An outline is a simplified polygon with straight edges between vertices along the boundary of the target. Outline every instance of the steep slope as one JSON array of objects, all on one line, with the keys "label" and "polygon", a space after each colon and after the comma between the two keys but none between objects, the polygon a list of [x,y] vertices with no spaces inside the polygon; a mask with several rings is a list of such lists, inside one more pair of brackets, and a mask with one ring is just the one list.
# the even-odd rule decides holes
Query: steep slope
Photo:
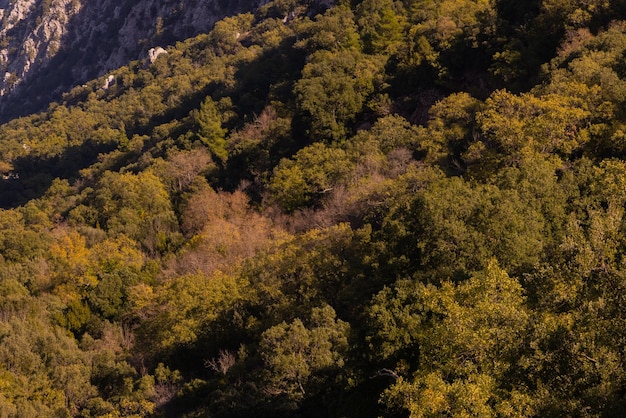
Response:
[{"label": "steep slope", "polygon": [[[621,417],[626,409],[626,59],[626,23],[621,3],[542,0],[531,6],[510,0],[362,0],[335,6],[303,0],[275,0],[255,11],[221,19],[210,32],[177,43],[151,63],[136,60],[63,93],[47,110],[0,124],[0,416],[161,417],[438,417],[442,416]],[[76,57],[65,59],[61,50],[47,67],[60,75],[69,63],[114,57],[116,44],[89,51],[87,40],[75,44]],[[166,21],[155,46],[176,38]],[[120,17],[115,39],[122,35],[125,20]],[[56,83],[51,76],[36,79],[43,85]],[[132,6],[118,13],[131,20]],[[85,16],[86,4],[71,21]]]},{"label": "steep slope", "polygon": [[149,49],[158,45],[168,45],[206,31],[218,20],[225,16],[252,10],[265,0],[220,1],[216,0],[192,1],[153,0],[88,2],[84,0],[1,0],[0,5],[0,74],[4,74],[0,79],[0,120],[6,120],[14,116],[39,110],[69,87],[77,85],[121,66],[131,60],[144,57]]}]

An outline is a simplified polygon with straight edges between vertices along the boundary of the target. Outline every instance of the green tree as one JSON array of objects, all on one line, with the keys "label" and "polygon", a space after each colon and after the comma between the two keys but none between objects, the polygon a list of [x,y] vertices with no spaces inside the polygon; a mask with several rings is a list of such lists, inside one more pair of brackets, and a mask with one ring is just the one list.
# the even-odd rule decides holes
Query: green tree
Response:
[{"label": "green tree", "polygon": [[274,170],[274,174],[269,185],[269,189],[272,199],[279,203],[282,208],[289,212],[302,207],[312,205],[333,189],[351,169],[354,163],[343,149],[327,146],[321,143],[316,143],[299,151],[292,160],[283,159]]},{"label": "green tree", "polygon": [[392,54],[403,45],[404,35],[407,24],[405,17],[405,13],[400,2],[395,2],[392,0],[365,0],[358,5],[356,11],[364,52],[369,53],[375,53]]},{"label": "green tree", "polygon": [[77,415],[89,401],[97,396],[96,388],[90,383],[90,367],[89,356],[79,349],[77,341],[64,330],[51,322],[46,306],[51,298],[36,299],[29,295],[25,288],[13,280],[2,280],[0,284],[0,296],[3,301],[1,305],[0,333],[2,340],[0,347],[0,412],[7,416],[68,416]]},{"label": "green tree", "polygon": [[401,280],[392,288],[386,288],[375,297],[370,313],[375,328],[384,350],[375,354],[390,358],[398,351],[417,351],[419,367],[415,370],[406,369],[401,360],[395,368],[398,374],[397,381],[384,393],[383,402],[405,408],[412,417],[432,417],[447,414],[458,416],[492,416],[501,414],[511,416],[526,416],[534,412],[534,400],[530,394],[516,389],[508,390],[510,386],[516,387],[511,375],[524,348],[524,337],[530,324],[530,316],[526,307],[522,288],[516,279],[509,277],[493,260],[484,270],[472,276],[469,280],[456,284],[446,281],[439,286],[426,285],[410,280]]},{"label": "green tree", "polygon": [[459,166],[462,152],[465,151],[474,138],[476,126],[475,118],[481,104],[478,100],[465,93],[458,93],[450,95],[434,104],[429,111],[429,120],[426,127],[419,129],[419,147],[421,152],[425,152],[425,160],[429,162],[438,163],[444,166]]},{"label": "green tree", "polygon": [[137,308],[156,313],[143,322],[138,331],[138,338],[144,343],[151,347],[145,351],[151,355],[158,354],[162,356],[167,355],[182,347],[192,347],[197,343],[199,336],[212,327],[213,323],[222,313],[231,309],[234,304],[246,299],[247,282],[218,271],[210,276],[199,274],[190,274],[172,279],[166,285],[159,288],[154,292],[147,292],[148,299],[142,301],[136,298]]},{"label": "green tree", "polygon": [[296,405],[306,396],[311,396],[310,392],[319,391],[325,382],[323,376],[343,367],[344,363],[344,355],[348,347],[347,335],[349,330],[348,324],[336,318],[334,310],[329,306],[318,308],[313,307],[307,327],[298,317],[288,324],[284,322],[268,329],[261,335],[259,350],[265,369],[265,390],[273,397],[284,397],[288,402],[292,402]]},{"label": "green tree", "polygon": [[373,93],[381,82],[383,60],[372,57],[367,57],[358,52],[350,50],[332,52],[321,50],[311,55],[302,72],[302,77],[296,84],[294,90],[296,97],[298,110],[308,122],[310,138],[316,141],[320,140],[333,141],[344,139],[351,129],[357,115],[362,109],[369,95]]},{"label": "green tree", "polygon": [[475,167],[477,176],[487,175],[505,166],[517,165],[536,154],[555,154],[565,158],[584,149],[589,139],[587,127],[591,114],[580,101],[571,97],[554,94],[538,96],[527,93],[518,96],[505,91],[495,91],[485,102],[484,107],[476,115],[477,129],[475,141],[470,144],[463,156],[464,160],[471,166]]},{"label": "green tree", "polygon": [[168,244],[168,240],[177,229],[177,223],[168,194],[158,177],[148,170],[137,174],[108,172],[104,173],[99,181],[94,193],[93,206],[98,210],[99,216],[98,222],[112,236],[126,235],[139,241],[145,249],[152,253],[165,250]]},{"label": "green tree", "polygon": [[[517,190],[502,190],[492,185],[473,185],[457,177],[436,180],[416,191],[414,186],[388,200],[390,209],[386,212],[379,238],[387,242],[387,262],[392,263],[399,274],[413,275],[417,272],[436,279],[446,277],[465,277],[469,272],[485,268],[491,257],[496,257],[503,267],[513,272],[524,272],[540,262],[543,253],[545,220],[538,208],[521,199]],[[399,177],[397,181],[406,181],[407,177]]]},{"label": "green tree", "polygon": [[604,156],[613,156],[624,152],[625,144],[623,116],[624,116],[623,106],[626,87],[623,72],[624,65],[622,52],[626,46],[626,27],[620,23],[611,26],[608,30],[600,32],[595,37],[587,30],[572,32],[562,46],[558,54],[546,67],[549,72],[549,82],[535,88],[538,93],[544,95],[549,94],[569,97],[570,102],[577,101],[577,105],[588,112],[588,125],[586,132],[589,139],[587,148],[592,155],[600,153]]},{"label": "green tree", "polygon": [[295,318],[305,318],[313,307],[328,304],[344,318],[358,316],[360,311],[352,302],[358,296],[366,299],[376,285],[376,280],[365,280],[368,265],[362,260],[371,258],[370,237],[370,229],[354,230],[347,224],[343,223],[338,225],[322,229],[314,229],[302,235],[294,237],[287,237],[266,250],[260,253],[246,264],[241,274],[251,284],[250,295],[252,305],[261,310],[255,319],[267,328],[283,321],[290,322]]},{"label": "green tree", "polygon": [[324,50],[335,52],[343,50],[359,51],[359,37],[352,10],[345,6],[340,5],[336,7],[330,8],[322,15],[316,16],[314,21],[306,21],[296,31],[304,38],[296,43],[297,47],[305,48],[309,53],[313,53],[317,51]]},{"label": "green tree", "polygon": [[469,68],[473,70],[483,68],[488,57],[487,52],[496,30],[496,11],[492,2],[469,0],[465,1],[445,0],[430,1],[426,0],[413,0],[407,2],[408,16],[411,26],[409,30],[409,39],[403,52],[403,64],[411,68],[422,66],[428,66],[435,70],[439,79],[445,82],[450,82],[454,75],[460,75]]},{"label": "green tree", "polygon": [[249,13],[225,18],[217,22],[209,35],[209,39],[212,44],[214,52],[219,56],[222,55],[229,55],[235,53],[241,46],[239,39],[241,34],[249,30],[255,17]]},{"label": "green tree", "polygon": [[202,103],[199,109],[193,113],[194,120],[198,126],[198,137],[203,144],[207,146],[213,157],[214,157],[225,163],[228,157],[227,144],[225,136],[227,131],[222,126],[221,116],[215,103],[209,95]]}]

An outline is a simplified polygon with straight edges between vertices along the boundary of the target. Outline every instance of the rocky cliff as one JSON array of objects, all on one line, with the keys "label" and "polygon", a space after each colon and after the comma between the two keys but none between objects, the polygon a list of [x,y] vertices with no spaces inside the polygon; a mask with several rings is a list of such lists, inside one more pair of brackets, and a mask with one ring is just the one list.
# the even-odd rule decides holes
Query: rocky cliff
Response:
[{"label": "rocky cliff", "polygon": [[216,21],[228,15],[251,10],[266,2],[265,0],[98,0],[0,0],[0,121],[25,113],[38,110],[72,86],[101,75],[132,60],[144,57],[151,48],[167,45],[209,30]]}]

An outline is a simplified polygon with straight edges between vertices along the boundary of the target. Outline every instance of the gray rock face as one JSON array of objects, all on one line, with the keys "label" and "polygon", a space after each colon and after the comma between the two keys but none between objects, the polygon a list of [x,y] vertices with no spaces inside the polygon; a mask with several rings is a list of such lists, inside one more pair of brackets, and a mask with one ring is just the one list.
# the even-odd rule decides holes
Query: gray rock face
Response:
[{"label": "gray rock face", "polygon": [[165,0],[0,0],[0,120],[5,120],[17,114],[37,110],[70,88],[126,64],[131,60],[148,58],[148,52],[153,48],[153,53],[162,53],[162,47],[209,30],[216,21],[226,16],[253,10],[267,0],[187,0],[183,1]]}]

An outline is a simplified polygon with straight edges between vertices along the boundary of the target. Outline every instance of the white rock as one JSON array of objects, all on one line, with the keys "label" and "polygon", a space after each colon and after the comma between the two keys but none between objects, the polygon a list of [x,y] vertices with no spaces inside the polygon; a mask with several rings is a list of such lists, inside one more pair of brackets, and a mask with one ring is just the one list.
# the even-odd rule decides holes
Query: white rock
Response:
[{"label": "white rock", "polygon": [[115,78],[113,75],[109,75],[105,81],[105,82],[102,88],[105,90],[109,89],[111,86],[115,84]]},{"label": "white rock", "polygon": [[152,48],[148,51],[148,55],[149,61],[151,64],[155,62],[158,57],[159,56],[163,54],[167,54],[166,50],[159,46],[158,47]]}]

